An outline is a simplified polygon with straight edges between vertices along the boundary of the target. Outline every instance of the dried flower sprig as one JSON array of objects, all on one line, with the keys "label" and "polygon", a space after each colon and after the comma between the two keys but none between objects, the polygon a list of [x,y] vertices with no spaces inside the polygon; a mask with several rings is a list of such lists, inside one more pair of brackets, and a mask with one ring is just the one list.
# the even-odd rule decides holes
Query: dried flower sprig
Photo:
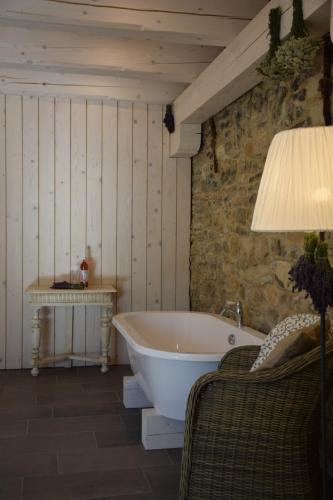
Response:
[{"label": "dried flower sprig", "polygon": [[306,297],[310,296],[312,300],[315,309],[320,313],[325,312],[328,306],[333,305],[333,271],[328,258],[328,247],[326,242],[320,241],[316,234],[310,233],[305,236],[304,253],[290,270],[289,273],[290,279],[293,283],[293,291],[305,291]]},{"label": "dried flower sprig", "polygon": [[320,49],[320,41],[309,38],[309,32],[305,24],[303,13],[303,4],[302,0],[293,0],[293,20],[289,38],[281,44],[280,39],[281,11],[279,8],[271,9],[269,16],[269,22],[270,44],[269,50],[265,58],[257,69],[258,73],[271,80],[280,81],[285,81],[292,80],[313,67],[314,61]]}]

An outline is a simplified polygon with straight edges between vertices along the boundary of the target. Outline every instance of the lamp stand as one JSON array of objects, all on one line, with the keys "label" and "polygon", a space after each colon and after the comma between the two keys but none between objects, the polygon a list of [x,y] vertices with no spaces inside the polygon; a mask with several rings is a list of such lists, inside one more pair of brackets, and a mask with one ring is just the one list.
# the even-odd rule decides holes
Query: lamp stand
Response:
[{"label": "lamp stand", "polygon": [[321,355],[320,360],[321,394],[321,443],[322,477],[322,499],[325,500],[327,499],[327,466],[326,425],[326,357],[326,341],[325,312],[321,312],[320,319],[320,335]]},{"label": "lamp stand", "polygon": [[[322,499],[327,500],[327,447],[326,443],[327,429],[326,406],[326,307],[324,312],[323,310],[320,315],[320,373],[321,395],[321,451],[322,473]],[[319,236],[321,241],[325,241],[325,233],[320,231]]]}]

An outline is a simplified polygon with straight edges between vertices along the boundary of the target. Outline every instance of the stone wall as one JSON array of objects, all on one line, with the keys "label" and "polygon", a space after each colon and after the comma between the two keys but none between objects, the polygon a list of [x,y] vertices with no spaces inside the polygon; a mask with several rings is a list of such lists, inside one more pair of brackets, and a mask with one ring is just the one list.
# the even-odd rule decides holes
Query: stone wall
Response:
[{"label": "stone wall", "polygon": [[[313,74],[289,87],[283,85],[261,84],[217,114],[214,119],[217,132],[216,149],[218,167],[215,173],[211,141],[212,130],[209,122],[204,124],[202,148],[192,162],[191,287],[191,306],[193,310],[219,313],[226,300],[242,300],[245,324],[266,332],[281,319],[296,312],[312,311],[311,302],[299,293],[293,293],[288,278],[288,270],[302,252],[304,234],[283,234],[253,233],[250,228],[255,201],[269,144],[276,132],[290,128],[323,124],[321,97],[319,91],[320,69],[314,69]],[[333,461],[333,391],[331,391],[329,410],[330,457]]]},{"label": "stone wall", "polygon": [[259,85],[223,110],[214,117],[217,132],[216,149],[218,168],[215,173],[211,143],[211,127],[209,121],[203,125],[203,142],[200,152],[193,159],[192,192],[191,265],[191,304],[193,310],[219,312],[225,301],[239,299],[243,302],[245,324],[266,332],[281,319],[292,313],[312,310],[310,302],[298,293],[293,293],[288,278],[288,271],[302,251],[303,234],[253,233],[250,228],[255,201],[269,144],[276,132],[290,128],[323,124],[321,99],[318,87],[321,75],[319,70],[314,70],[312,75],[290,87],[265,83]]}]

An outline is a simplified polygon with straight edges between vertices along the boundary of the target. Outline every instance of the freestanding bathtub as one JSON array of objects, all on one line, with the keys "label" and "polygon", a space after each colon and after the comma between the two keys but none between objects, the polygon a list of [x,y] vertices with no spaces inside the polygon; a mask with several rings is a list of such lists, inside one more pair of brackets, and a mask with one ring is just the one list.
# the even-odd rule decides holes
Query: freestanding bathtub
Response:
[{"label": "freestanding bathtub", "polygon": [[234,322],[218,315],[192,312],[135,312],[118,314],[114,316],[112,322],[117,329],[126,340],[131,367],[137,381],[154,408],[161,416],[184,421],[187,398],[191,387],[197,378],[203,374],[216,369],[219,362],[226,352],[237,346],[262,343],[265,335],[248,327],[238,328]]}]

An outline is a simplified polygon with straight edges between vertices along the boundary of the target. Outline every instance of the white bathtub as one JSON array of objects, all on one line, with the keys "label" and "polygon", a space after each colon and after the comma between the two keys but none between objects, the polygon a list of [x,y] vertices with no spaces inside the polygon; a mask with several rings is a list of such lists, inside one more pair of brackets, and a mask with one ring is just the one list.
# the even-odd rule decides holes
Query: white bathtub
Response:
[{"label": "white bathtub", "polygon": [[[218,315],[192,312],[137,312],[118,314],[111,321],[126,340],[131,367],[138,383],[157,412],[166,417],[184,421],[187,398],[191,387],[197,378],[203,374],[216,369],[219,362],[226,352],[237,346],[254,344],[258,345],[263,342],[265,335],[250,328],[238,328],[234,322]],[[230,335],[234,335],[235,345],[229,344]]]}]

